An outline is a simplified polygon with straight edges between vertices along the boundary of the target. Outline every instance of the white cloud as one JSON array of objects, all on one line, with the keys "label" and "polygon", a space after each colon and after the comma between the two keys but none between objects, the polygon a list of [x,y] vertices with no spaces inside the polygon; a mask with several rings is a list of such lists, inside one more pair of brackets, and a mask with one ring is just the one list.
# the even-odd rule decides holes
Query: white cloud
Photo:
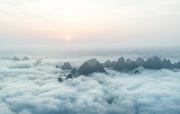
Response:
[{"label": "white cloud", "polygon": [[[67,72],[54,68],[55,61],[49,62],[52,60],[44,60],[43,64],[39,66],[32,66],[28,68],[19,67],[24,65],[24,62],[0,61],[4,65],[0,67],[0,92],[0,106],[1,108],[0,113],[5,114],[51,114],[69,114],[73,113],[86,114],[97,114],[101,113],[106,114],[117,114],[121,113],[126,114],[179,114],[180,112],[179,106],[180,98],[180,71],[174,72],[170,70],[142,70],[142,73],[136,75],[120,73],[112,70],[108,70],[108,75],[97,73],[92,74],[90,77],[81,76],[77,78],[66,80],[63,76],[63,83],[59,83],[57,80],[60,74],[67,74]],[[29,61],[28,65],[34,64],[34,61]],[[19,66],[13,68],[9,68],[9,66]]]}]

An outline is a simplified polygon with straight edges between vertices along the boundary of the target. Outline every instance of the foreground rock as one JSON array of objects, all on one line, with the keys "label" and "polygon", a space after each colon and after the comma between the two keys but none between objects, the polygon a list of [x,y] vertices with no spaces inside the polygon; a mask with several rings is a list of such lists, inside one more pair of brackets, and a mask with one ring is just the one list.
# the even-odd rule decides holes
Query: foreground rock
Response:
[{"label": "foreground rock", "polygon": [[95,59],[91,59],[87,61],[81,65],[78,71],[78,75],[86,75],[96,72],[105,73],[106,72],[102,65]]},{"label": "foreground rock", "polygon": [[14,61],[19,61],[21,60],[17,57],[15,56],[11,59]]},{"label": "foreground rock", "polygon": [[58,78],[58,82],[62,82],[62,78]]},{"label": "foreground rock", "polygon": [[71,70],[72,68],[69,62],[65,62],[63,66],[61,67],[63,71],[64,70]]}]

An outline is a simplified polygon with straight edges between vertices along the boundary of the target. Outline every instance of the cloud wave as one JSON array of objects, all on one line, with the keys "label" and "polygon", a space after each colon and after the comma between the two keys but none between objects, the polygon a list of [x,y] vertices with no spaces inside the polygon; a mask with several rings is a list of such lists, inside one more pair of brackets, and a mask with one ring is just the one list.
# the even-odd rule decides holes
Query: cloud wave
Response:
[{"label": "cloud wave", "polygon": [[[25,62],[13,62],[9,60],[4,60],[1,65],[0,70],[0,106],[1,108],[0,113],[5,114],[73,114],[133,114],[179,114],[180,112],[179,105],[180,107],[180,71],[164,70],[148,70],[140,69],[143,71],[137,75],[121,73],[111,70],[107,70],[108,74],[95,73],[90,76],[91,77],[81,76],[73,79],[65,80],[65,76],[67,72],[60,69],[55,68],[52,64],[49,64],[51,60],[45,61],[39,66],[33,66],[34,61]],[[57,80],[60,74],[63,75],[63,83],[59,83]]]}]

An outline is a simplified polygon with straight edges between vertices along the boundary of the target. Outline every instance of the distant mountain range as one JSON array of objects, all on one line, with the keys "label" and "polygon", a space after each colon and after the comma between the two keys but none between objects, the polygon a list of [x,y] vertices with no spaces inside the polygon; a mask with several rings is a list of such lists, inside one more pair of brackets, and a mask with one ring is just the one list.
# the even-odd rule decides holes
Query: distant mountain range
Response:
[{"label": "distant mountain range", "polygon": [[144,58],[138,57],[135,61],[128,58],[126,61],[124,57],[120,57],[117,61],[113,61],[107,60],[106,62],[102,63],[101,63],[94,58],[89,60],[85,62],[80,66],[78,70],[75,69],[77,68],[72,68],[70,64],[71,63],[66,62],[61,68],[64,70],[71,70],[70,74],[72,74],[74,76],[85,75],[89,76],[88,75],[95,72],[104,73],[106,73],[105,68],[111,69],[114,70],[121,72],[128,72],[133,71],[135,75],[136,74],[140,72],[136,69],[139,67],[144,67],[146,69],[156,69],[154,70],[163,69],[180,69],[180,61],[177,63],[172,64],[170,60],[165,59],[165,57],[162,61],[159,57],[155,56],[150,58],[149,58],[146,60],[142,59]]},{"label": "distant mountain range", "polygon": [[[15,56],[11,59],[14,61],[22,61],[16,56]],[[26,56],[21,60],[24,61],[29,61],[30,59]]]}]

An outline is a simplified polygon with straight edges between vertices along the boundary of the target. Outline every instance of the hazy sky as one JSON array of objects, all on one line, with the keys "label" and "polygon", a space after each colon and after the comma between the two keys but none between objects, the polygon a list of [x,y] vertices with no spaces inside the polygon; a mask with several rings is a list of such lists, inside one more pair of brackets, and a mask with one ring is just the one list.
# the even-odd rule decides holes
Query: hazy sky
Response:
[{"label": "hazy sky", "polygon": [[151,47],[180,47],[180,0],[0,0],[0,50],[10,49],[33,48],[33,49],[44,48],[50,48],[73,49],[77,49],[81,48],[85,49],[88,47],[93,49],[102,48],[118,48]]}]

